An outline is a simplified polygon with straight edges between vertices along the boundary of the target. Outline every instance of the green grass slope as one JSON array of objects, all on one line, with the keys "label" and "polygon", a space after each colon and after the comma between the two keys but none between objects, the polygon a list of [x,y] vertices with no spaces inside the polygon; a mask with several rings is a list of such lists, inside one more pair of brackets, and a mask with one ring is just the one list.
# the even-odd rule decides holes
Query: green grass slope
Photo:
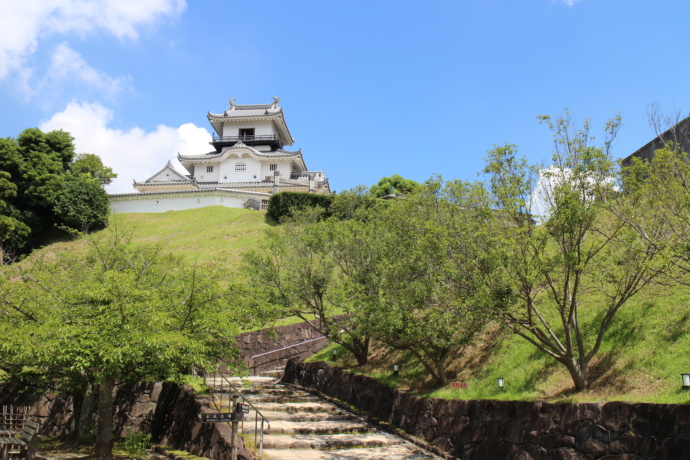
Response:
[{"label": "green grass slope", "polygon": [[[258,245],[265,229],[272,225],[267,221],[265,212],[213,206],[181,211],[170,211],[162,213],[139,213],[113,214],[110,219],[110,228],[102,231],[110,231],[115,229],[125,235],[129,235],[138,243],[157,245],[163,245],[165,250],[176,254],[191,262],[205,263],[216,262],[229,268],[236,267],[239,263],[242,252]],[[83,241],[64,241],[45,247],[47,251],[77,250],[85,245]]]},{"label": "green grass slope", "polygon": [[[572,393],[572,381],[565,367],[537,349],[521,337],[512,334],[495,323],[489,325],[474,345],[458,353],[449,368],[458,376],[454,381],[467,382],[468,388],[463,390],[453,389],[449,385],[441,388],[432,387],[424,369],[408,353],[392,352],[379,345],[375,345],[370,363],[358,369],[342,348],[337,351],[341,358],[334,364],[349,367],[355,372],[371,376],[391,386],[430,396],[455,399],[542,400],[554,402],[622,401],[686,404],[690,402],[690,392],[681,390],[681,373],[690,373],[690,288],[656,285],[633,299],[618,313],[601,349],[590,367],[591,388],[579,393]],[[331,361],[334,346],[330,346],[310,359]],[[392,371],[393,364],[401,365],[401,375],[393,378]],[[505,378],[505,388],[501,391],[497,386],[497,377]]]}]

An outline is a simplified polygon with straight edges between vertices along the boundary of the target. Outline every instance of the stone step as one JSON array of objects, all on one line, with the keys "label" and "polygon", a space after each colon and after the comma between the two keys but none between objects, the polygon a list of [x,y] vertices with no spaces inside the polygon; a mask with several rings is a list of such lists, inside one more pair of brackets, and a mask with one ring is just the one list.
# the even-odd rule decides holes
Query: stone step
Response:
[{"label": "stone step", "polygon": [[264,438],[264,449],[315,449],[319,450],[340,448],[344,449],[348,449],[360,447],[379,447],[399,445],[404,443],[404,441],[391,435],[379,432],[371,434],[342,434],[320,435],[296,435],[292,436],[284,435],[272,435],[268,438]]},{"label": "stone step", "polygon": [[284,374],[284,369],[279,369],[281,370],[271,370],[261,371],[260,370],[259,375],[265,377],[272,377],[278,379],[282,378]]},{"label": "stone step", "polygon": [[245,398],[253,404],[258,403],[306,403],[323,401],[319,398],[307,393],[291,395],[256,394],[244,394]]},{"label": "stone step", "polygon": [[[270,422],[272,420],[277,421],[279,420],[301,422],[309,422],[331,420],[335,421],[336,420],[355,420],[358,418],[349,412],[339,410],[334,411],[314,412],[291,412],[269,411],[260,411]],[[255,412],[252,410],[246,415],[245,420],[255,420]]]},{"label": "stone step", "polygon": [[[238,387],[242,387],[244,384],[244,382],[248,382],[253,385],[273,385],[277,383],[278,379],[274,377],[260,376],[249,376],[245,377],[227,377],[227,380]],[[206,380],[206,384],[210,386],[219,386],[221,381],[221,377],[208,377]],[[224,380],[223,385],[228,384]]]},{"label": "stone step", "polygon": [[[333,420],[302,422],[295,421],[278,420],[276,421],[270,421],[270,428],[264,427],[264,434],[288,434],[311,435],[351,433],[368,433],[373,431],[372,426],[365,422],[356,420],[355,421],[349,420]],[[244,434],[253,434],[259,429],[252,423],[244,426],[241,431]]]},{"label": "stone step", "polygon": [[269,387],[264,388],[254,387],[251,388],[237,388],[241,393],[245,395],[251,394],[251,395],[255,394],[278,395],[286,396],[301,395],[310,394],[303,391],[283,388]]},{"label": "stone step", "polygon": [[324,402],[303,402],[291,403],[253,402],[252,403],[260,412],[267,411],[286,412],[290,413],[307,412],[329,412],[334,411],[338,408],[332,404]]},{"label": "stone step", "polygon": [[271,460],[424,460],[439,459],[439,457],[434,456],[414,447],[410,447],[406,445],[400,445],[396,446],[392,446],[373,448],[361,448],[326,450],[304,449],[265,449],[264,454]]}]

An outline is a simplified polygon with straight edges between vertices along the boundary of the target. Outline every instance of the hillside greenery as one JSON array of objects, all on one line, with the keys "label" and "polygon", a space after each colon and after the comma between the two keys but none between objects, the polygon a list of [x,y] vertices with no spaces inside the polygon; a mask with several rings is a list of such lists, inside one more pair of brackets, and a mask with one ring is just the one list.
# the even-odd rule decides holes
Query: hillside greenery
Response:
[{"label": "hillside greenery", "polygon": [[[374,340],[368,365],[358,366],[354,357],[338,345],[338,365],[349,366],[357,372],[366,373],[394,386],[440,397],[480,399],[484,398],[525,400],[540,399],[555,401],[620,400],[668,403],[689,403],[690,395],[680,390],[680,373],[687,372],[690,365],[685,356],[690,344],[690,290],[683,287],[655,284],[630,302],[616,317],[606,335],[600,354],[592,364],[593,380],[590,389],[574,394],[567,372],[519,337],[509,333],[496,322],[489,323],[481,333],[479,340],[462,354],[451,357],[448,367],[452,381],[468,382],[468,390],[453,390],[449,385],[434,388],[428,372],[410,352],[391,350]],[[164,243],[164,247],[189,262],[196,260],[208,264],[217,257],[220,265],[231,271],[242,266],[241,254],[247,249],[261,247],[264,230],[275,227],[262,212],[218,207],[208,207],[203,209],[149,214],[120,214],[111,216],[111,224],[126,229],[135,237],[149,244]],[[48,254],[87,251],[84,241],[63,241],[54,243],[43,250]],[[311,359],[331,361],[333,345]],[[392,363],[401,364],[401,378],[392,377]],[[505,377],[506,389],[500,392],[496,385],[496,377]],[[298,320],[294,318],[281,320],[280,325]]]},{"label": "hillside greenery", "polygon": [[15,138],[0,138],[0,264],[13,261],[45,243],[52,237],[54,228],[60,226],[81,231],[92,231],[105,227],[109,211],[108,197],[103,187],[116,176],[111,169],[104,166],[98,156],[93,154],[75,154],[72,135],[63,131],[53,131],[45,133],[35,128],[25,130]]},{"label": "hillside greenery", "polygon": [[[95,453],[98,458],[111,457],[113,448],[113,387],[119,383],[169,379],[180,380],[194,367],[211,371],[222,361],[240,369],[237,347],[228,343],[228,338],[241,333],[243,327],[251,330],[265,325],[264,319],[250,311],[261,297],[245,298],[245,290],[238,288],[239,277],[233,278],[239,253],[244,245],[255,245],[266,219],[262,213],[247,214],[222,208],[178,213],[152,219],[158,224],[139,225],[147,219],[137,215],[113,216],[107,229],[89,234],[71,234],[75,239],[52,245],[0,270],[0,304],[2,308],[0,332],[5,339],[0,344],[0,364],[5,380],[20,382],[36,391],[58,384],[60,390],[74,396],[78,415],[98,397],[98,422],[96,426]],[[87,417],[77,416],[77,439],[90,429]]]},{"label": "hillside greenery", "polygon": [[[571,401],[622,399],[640,401],[686,403],[690,395],[680,390],[680,374],[686,371],[682,353],[690,342],[687,240],[690,203],[678,196],[687,196],[685,154],[668,145],[651,165],[638,163],[624,175],[617,171],[608,151],[620,121],[614,118],[606,127],[607,136],[602,146],[592,146],[589,126],[575,127],[567,114],[559,118],[541,117],[555,136],[554,167],[546,176],[550,185],[542,191],[548,212],[536,220],[530,213],[537,169],[518,156],[515,146],[494,147],[487,158],[486,182],[445,181],[435,176],[401,200],[377,200],[364,187],[329,197],[329,206],[288,207],[280,225],[262,212],[215,207],[176,212],[111,216],[109,232],[122,232],[139,244],[163,248],[177,256],[175,265],[208,268],[253,325],[261,323],[321,319],[320,329],[333,343],[313,359],[330,359],[336,349],[339,363],[398,387],[438,397]],[[56,243],[40,253],[45,260],[88,252],[88,240]],[[451,389],[451,381],[468,382],[466,390]],[[403,368],[400,377],[391,376],[393,363]],[[498,376],[506,380],[504,390],[496,386]]]}]

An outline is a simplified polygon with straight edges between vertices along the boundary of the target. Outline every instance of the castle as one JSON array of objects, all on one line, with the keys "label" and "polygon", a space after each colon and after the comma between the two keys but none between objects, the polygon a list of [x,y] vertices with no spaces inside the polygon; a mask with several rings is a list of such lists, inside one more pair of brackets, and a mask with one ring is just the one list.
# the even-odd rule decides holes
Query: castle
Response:
[{"label": "castle", "polygon": [[234,98],[230,101],[228,109],[222,114],[208,113],[207,117],[215,132],[211,144],[215,150],[207,153],[195,155],[178,155],[178,159],[185,169],[186,174],[178,172],[169,161],[160,171],[143,181],[134,181],[134,187],[139,193],[116,194],[110,195],[110,206],[114,213],[137,212],[160,212],[216,205],[239,208],[266,209],[269,196],[280,191],[294,191],[327,194],[331,193],[328,180],[322,171],[308,171],[301,150],[291,151],[283,149],[295,142],[287,126],[278,97],[274,97],[273,103],[254,105],[237,105]]}]

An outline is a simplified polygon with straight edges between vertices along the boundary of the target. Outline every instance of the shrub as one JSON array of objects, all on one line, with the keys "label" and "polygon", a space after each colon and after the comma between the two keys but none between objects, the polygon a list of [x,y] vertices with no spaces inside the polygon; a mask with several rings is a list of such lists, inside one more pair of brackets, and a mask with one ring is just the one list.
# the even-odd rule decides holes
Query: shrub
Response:
[{"label": "shrub", "polygon": [[330,213],[329,209],[334,199],[334,195],[329,195],[300,192],[281,192],[271,196],[269,200],[267,213],[269,217],[277,222],[281,222],[288,218],[293,217],[294,212],[304,210],[310,208],[321,207],[326,211],[324,217],[328,217]]}]

